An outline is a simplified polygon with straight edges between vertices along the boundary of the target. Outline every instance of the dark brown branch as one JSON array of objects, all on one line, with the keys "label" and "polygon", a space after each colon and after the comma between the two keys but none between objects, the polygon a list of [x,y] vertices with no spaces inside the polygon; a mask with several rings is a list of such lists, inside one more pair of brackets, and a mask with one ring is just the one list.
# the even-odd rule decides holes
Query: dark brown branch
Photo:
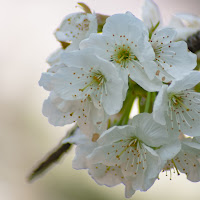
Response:
[{"label": "dark brown branch", "polygon": [[69,151],[72,144],[68,143],[63,144],[62,142],[64,139],[73,135],[77,127],[76,124],[69,132],[68,130],[67,136],[65,136],[57,146],[53,150],[49,152],[47,156],[45,156],[45,158],[40,161],[38,165],[34,168],[30,174],[27,179],[29,183],[30,182],[34,180],[34,179],[48,171],[48,169],[58,162],[63,156],[63,155]]},{"label": "dark brown branch", "polygon": [[39,163],[39,164],[31,173],[28,177],[28,181],[30,182],[34,180],[34,179],[40,175],[41,175],[54,164],[59,161],[62,156],[69,150],[72,145],[73,144],[67,143],[65,144],[59,144],[54,150],[50,152],[46,158],[40,162]]}]

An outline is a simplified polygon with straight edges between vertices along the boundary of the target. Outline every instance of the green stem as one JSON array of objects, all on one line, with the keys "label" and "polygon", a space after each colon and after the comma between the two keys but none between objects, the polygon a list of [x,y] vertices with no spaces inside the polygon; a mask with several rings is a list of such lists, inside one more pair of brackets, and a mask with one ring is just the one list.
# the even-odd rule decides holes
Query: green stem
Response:
[{"label": "green stem", "polygon": [[153,27],[153,23],[151,29],[149,31],[149,39],[151,39],[152,35],[159,25],[160,23],[160,21],[158,21],[158,23],[154,26]]},{"label": "green stem", "polygon": [[153,92],[152,95],[152,102],[154,102],[156,98],[156,92]]},{"label": "green stem", "polygon": [[147,96],[145,107],[144,112],[147,112],[148,114],[149,110],[151,101],[151,93],[149,92],[148,91]]},{"label": "green stem", "polygon": [[118,125],[124,125],[128,124],[129,117],[131,110],[135,97],[134,95],[130,93],[131,94],[127,95],[128,99],[126,100],[128,100],[124,106],[124,110],[122,115],[121,118],[117,124]]}]

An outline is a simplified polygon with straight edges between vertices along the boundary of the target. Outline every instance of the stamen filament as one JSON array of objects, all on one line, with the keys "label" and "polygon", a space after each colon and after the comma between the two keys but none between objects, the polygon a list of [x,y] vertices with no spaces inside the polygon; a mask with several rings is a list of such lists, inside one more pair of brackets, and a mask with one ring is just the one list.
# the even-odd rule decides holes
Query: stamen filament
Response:
[{"label": "stamen filament", "polygon": [[179,171],[173,159],[170,161],[173,163],[175,170],[176,168],[177,175],[180,175]]},{"label": "stamen filament", "polygon": [[117,63],[121,63],[121,62],[125,56],[124,54],[121,58],[120,56],[120,59],[116,61]]},{"label": "stamen filament", "polygon": [[175,96],[173,97],[177,100],[175,101],[179,101],[177,102],[180,103],[188,112],[190,110],[180,99]]},{"label": "stamen filament", "polygon": [[93,80],[88,84],[83,88],[81,89],[78,89],[83,92],[83,91],[94,83],[96,82],[96,80]]}]

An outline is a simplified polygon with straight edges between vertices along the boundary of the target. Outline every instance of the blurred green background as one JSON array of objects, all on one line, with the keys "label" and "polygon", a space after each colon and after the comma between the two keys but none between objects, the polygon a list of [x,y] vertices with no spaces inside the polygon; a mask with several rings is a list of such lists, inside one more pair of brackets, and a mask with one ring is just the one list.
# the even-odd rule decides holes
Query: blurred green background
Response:
[{"label": "blurred green background", "polygon": [[[64,157],[61,162],[50,170],[44,176],[30,184],[26,180],[27,176],[39,160],[44,157],[48,151],[55,147],[60,140],[65,134],[67,127],[58,128],[50,125],[45,117],[41,113],[43,101],[49,94],[37,85],[42,72],[46,70],[48,66],[45,61],[48,55],[60,46],[52,34],[67,13],[79,11],[75,6],[77,1],[69,0],[0,0],[0,71],[1,75],[0,82],[0,184],[0,200],[90,200],[109,200],[111,199],[120,200],[124,199],[124,188],[122,185],[112,188],[97,185],[88,175],[86,170],[77,171],[73,169],[71,165],[74,154],[74,149],[71,150],[69,154]],[[138,200],[142,199],[149,200],[155,200],[159,199],[166,200],[184,200],[189,199],[196,200],[200,200],[200,183],[192,183],[186,180],[184,175],[179,176],[173,175],[171,182],[163,173],[150,190],[144,193],[136,192],[132,199]],[[86,3],[97,12],[108,14],[113,14],[119,12],[132,11],[136,16],[140,16],[143,1],[135,0],[125,0],[121,1],[117,0],[87,0]],[[199,14],[200,6],[200,0],[167,0],[157,0],[155,1],[159,6],[165,22],[169,21],[171,14],[177,12],[187,12],[195,14]]]}]

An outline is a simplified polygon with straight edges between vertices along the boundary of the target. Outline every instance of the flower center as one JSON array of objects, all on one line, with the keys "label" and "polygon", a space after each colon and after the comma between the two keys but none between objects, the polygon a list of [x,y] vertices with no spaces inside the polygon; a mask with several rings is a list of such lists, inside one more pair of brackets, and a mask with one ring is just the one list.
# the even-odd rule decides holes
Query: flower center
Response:
[{"label": "flower center", "polygon": [[99,71],[93,72],[90,74],[91,79],[89,80],[91,80],[84,88],[80,89],[79,90],[83,92],[84,90],[90,86],[94,85],[96,86],[100,86],[105,83],[106,80],[103,74],[98,70]]},{"label": "flower center", "polygon": [[115,47],[114,53],[111,57],[110,61],[113,62],[117,63],[121,65],[121,67],[124,67],[125,68],[129,61],[130,62],[132,60],[138,60],[136,56],[132,52],[130,47],[125,45],[119,45]]},{"label": "flower center", "polygon": [[190,111],[192,111],[191,106],[192,108],[192,104],[193,98],[190,97],[190,93],[192,92],[184,92],[184,91],[177,94],[169,94],[169,106],[168,115],[171,121],[171,129],[173,130],[175,124],[175,128],[178,125],[179,132],[181,132],[181,124],[183,123],[190,128],[192,128],[192,124],[194,120],[194,118],[191,114]]},{"label": "flower center", "polygon": [[177,108],[178,106],[181,107],[185,108],[186,112],[187,111],[191,110],[184,104],[184,100],[182,96],[171,94],[170,97],[171,105],[172,103],[173,107]]}]

